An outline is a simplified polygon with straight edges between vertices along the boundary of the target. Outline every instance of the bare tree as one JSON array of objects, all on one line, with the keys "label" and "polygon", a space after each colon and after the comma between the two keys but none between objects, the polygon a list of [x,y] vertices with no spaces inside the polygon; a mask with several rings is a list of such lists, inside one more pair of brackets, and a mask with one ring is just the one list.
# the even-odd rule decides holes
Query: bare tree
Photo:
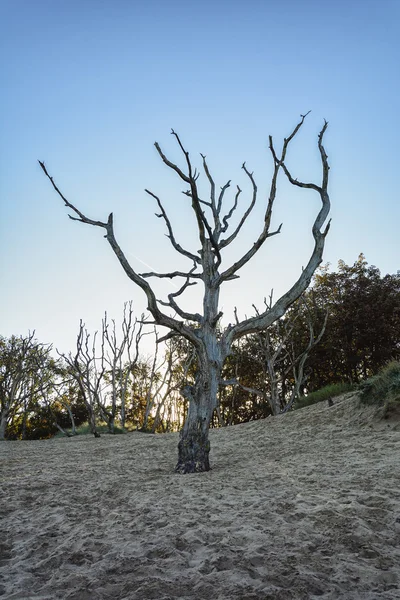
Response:
[{"label": "bare tree", "polygon": [[[194,252],[183,247],[177,241],[170,220],[159,196],[148,190],[145,191],[156,200],[159,210],[158,217],[163,219],[166,225],[169,239],[174,249],[189,260],[193,266],[186,271],[173,271],[166,273],[137,273],[132,267],[117,242],[114,231],[113,216],[112,212],[106,221],[96,221],[86,216],[64,196],[48,172],[44,163],[39,161],[40,166],[65,204],[76,216],[69,215],[71,219],[105,229],[106,238],[128,277],[145,292],[154,323],[170,330],[164,339],[179,335],[187,339],[195,348],[198,368],[194,385],[185,388],[185,395],[189,402],[188,414],[180,435],[176,471],[182,473],[205,471],[210,469],[209,456],[210,446],[208,436],[209,426],[215,409],[224,361],[231,351],[232,343],[238,338],[267,328],[284,314],[287,309],[307,288],[314,272],[321,262],[325,240],[329,227],[326,223],[330,209],[328,190],[329,164],[322,140],[328,125],[325,121],[318,138],[318,146],[322,163],[322,181],[320,185],[302,182],[292,176],[285,162],[288,146],[303,124],[306,115],[302,115],[301,119],[288,137],[284,139],[281,154],[277,153],[271,135],[268,141],[274,164],[268,203],[266,208],[262,230],[255,241],[239,260],[224,270],[221,269],[222,258],[221,252],[235,240],[256,203],[257,195],[257,186],[253,175],[243,162],[242,167],[252,187],[252,199],[232,234],[227,234],[231,218],[238,205],[241,189],[237,187],[233,204],[228,212],[222,211],[225,194],[230,185],[230,180],[218,192],[204,155],[201,160],[210,188],[209,200],[203,200],[197,185],[199,175],[177,133],[172,130],[172,134],[182,151],[185,163],[184,169],[169,160],[157,142],[155,147],[162,160],[188,187],[184,192],[190,200],[196,223],[201,249]],[[258,315],[229,326],[221,333],[218,324],[223,314],[219,308],[219,295],[222,284],[239,277],[238,273],[252,258],[268,238],[280,233],[281,226],[271,232],[272,211],[276,196],[278,175],[281,168],[292,185],[315,191],[321,199],[321,207],[315,219],[312,229],[314,245],[309,261],[292,287],[276,301],[274,305]],[[189,287],[201,281],[204,286],[202,314],[185,311],[178,304],[177,300]],[[169,294],[167,301],[159,301],[147,280],[152,277],[163,278],[183,278],[183,283],[177,292]],[[173,311],[174,316],[170,316],[162,307]]]},{"label": "bare tree", "polygon": [[126,398],[129,379],[139,358],[139,345],[143,335],[147,335],[143,331],[144,314],[140,322],[133,318],[132,302],[124,304],[124,310],[122,326],[122,335],[120,341],[118,341],[115,320],[112,320],[111,332],[107,318],[107,312],[102,323],[102,347],[104,350],[104,360],[107,367],[107,374],[110,379],[110,391],[108,395],[111,396],[111,402],[108,407],[102,402],[102,410],[107,418],[110,433],[114,433],[114,424],[117,411],[119,409],[121,426],[125,427],[126,412],[125,407]]},{"label": "bare tree", "polygon": [[[257,362],[261,369],[261,384],[258,388],[242,384],[237,374],[234,379],[225,381],[226,385],[237,385],[243,390],[262,398],[264,402],[269,404],[272,414],[276,415],[288,412],[299,394],[299,390],[306,380],[305,365],[311,351],[320,341],[325,331],[328,315],[326,311],[319,333],[315,335],[314,318],[309,303],[303,295],[281,319],[277,320],[272,327],[248,337],[248,349],[253,361]],[[295,344],[293,338],[294,329],[300,317],[303,317],[302,321],[308,332],[306,345],[300,349]],[[268,302],[264,300],[265,305],[271,309],[272,303],[272,292]],[[254,304],[253,305],[257,316],[261,313]],[[287,385],[287,378],[290,377],[291,385]]]},{"label": "bare tree", "polygon": [[298,354],[296,350],[295,345],[292,338],[287,346],[287,354],[291,367],[294,384],[291,393],[290,398],[282,405],[281,413],[285,413],[290,410],[295,401],[299,398],[300,390],[305,384],[307,379],[307,375],[305,371],[305,365],[310,353],[320,342],[325,332],[329,314],[327,310],[326,312],[319,332],[316,336],[315,332],[313,316],[309,304],[304,299],[306,315],[306,321],[308,329],[308,342],[306,347]]},{"label": "bare tree", "polygon": [[[176,380],[176,375],[175,368],[181,357],[174,351],[171,340],[167,344],[164,358],[161,363],[157,365],[157,352],[155,353],[147,398],[145,415],[142,430],[146,431],[150,430],[154,434],[164,419],[162,415],[165,413],[165,405],[169,399],[169,409],[173,407],[171,401],[175,392],[180,391],[182,387],[181,382]],[[154,415],[152,426],[149,429],[148,420],[152,410]],[[157,332],[156,334],[156,340],[158,340]]]},{"label": "bare tree", "polygon": [[90,336],[81,319],[77,341],[76,352],[74,356],[72,353],[66,354],[58,353],[64,360],[67,366],[69,373],[76,382],[83,398],[88,414],[90,431],[96,437],[100,437],[96,424],[96,408],[99,404],[99,398],[101,390],[102,379],[105,371],[104,360],[104,348],[102,348],[100,370],[98,370],[96,362],[96,332],[93,337],[93,344],[89,347]]}]

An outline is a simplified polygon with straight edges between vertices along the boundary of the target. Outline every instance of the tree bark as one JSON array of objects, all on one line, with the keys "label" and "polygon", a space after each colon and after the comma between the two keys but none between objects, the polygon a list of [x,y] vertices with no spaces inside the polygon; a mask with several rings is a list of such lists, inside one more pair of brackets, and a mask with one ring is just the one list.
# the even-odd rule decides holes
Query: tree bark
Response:
[{"label": "tree bark", "polygon": [[178,446],[178,462],[174,471],[183,474],[210,471],[209,454],[210,450],[209,433],[209,428],[213,413],[217,405],[217,396],[219,384],[219,367],[208,359],[203,360],[197,374],[194,386],[189,386],[183,390],[183,394],[189,401],[188,414],[180,434],[180,440]]},{"label": "tree bark", "polygon": [[86,406],[88,410],[89,421],[89,425],[91,433],[93,434],[95,438],[100,438],[100,435],[97,430],[96,423],[96,418],[95,414],[94,409],[90,401],[85,400]]},{"label": "tree bark", "polygon": [[114,434],[115,432],[115,416],[113,415],[108,418],[108,429],[110,434]]},{"label": "tree bark", "polygon": [[76,435],[76,426],[74,416],[70,407],[67,403],[63,403],[63,405],[66,409],[68,413],[71,423],[71,435],[74,436]]},{"label": "tree bark", "polygon": [[9,412],[7,411],[9,410],[4,410],[1,412],[0,419],[0,441],[4,441],[5,439],[7,425]]}]

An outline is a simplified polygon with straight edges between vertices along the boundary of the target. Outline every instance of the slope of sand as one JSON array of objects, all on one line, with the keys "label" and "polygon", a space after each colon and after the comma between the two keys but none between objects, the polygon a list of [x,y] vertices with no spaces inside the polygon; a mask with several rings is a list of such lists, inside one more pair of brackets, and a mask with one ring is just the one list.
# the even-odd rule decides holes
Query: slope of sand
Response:
[{"label": "slope of sand", "polygon": [[34,442],[1,443],[0,484],[0,596],[9,600],[204,599],[281,600],[321,598],[327,600],[400,599],[400,421],[378,421],[373,409],[361,410],[357,396],[345,396],[330,409],[323,403],[280,417],[210,432],[213,470],[209,473],[183,476],[172,473],[176,456],[177,434],[155,436],[136,433],[119,436],[86,437]]}]

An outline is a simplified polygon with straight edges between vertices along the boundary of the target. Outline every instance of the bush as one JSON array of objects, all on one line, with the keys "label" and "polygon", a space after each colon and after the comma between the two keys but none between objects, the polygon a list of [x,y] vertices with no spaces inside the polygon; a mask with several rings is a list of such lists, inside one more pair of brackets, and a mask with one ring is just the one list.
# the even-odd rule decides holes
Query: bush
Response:
[{"label": "bush", "polygon": [[366,404],[374,404],[384,407],[386,413],[389,408],[396,405],[400,407],[400,362],[394,361],[389,364],[376,375],[363,382],[360,386],[360,394],[362,402]]},{"label": "bush", "polygon": [[318,390],[300,398],[296,401],[294,405],[294,409],[298,409],[318,403],[340,395],[353,390],[356,386],[354,384],[344,383],[331,384],[324,387]]}]

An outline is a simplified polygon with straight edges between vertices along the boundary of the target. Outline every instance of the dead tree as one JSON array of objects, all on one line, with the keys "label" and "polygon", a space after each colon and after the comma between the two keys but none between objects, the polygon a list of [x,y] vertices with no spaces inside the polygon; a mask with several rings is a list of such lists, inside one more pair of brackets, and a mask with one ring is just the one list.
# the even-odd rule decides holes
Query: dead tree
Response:
[{"label": "dead tree", "polygon": [[291,340],[287,347],[287,354],[291,368],[294,383],[290,397],[281,409],[282,414],[290,410],[295,401],[298,399],[301,387],[305,385],[307,378],[305,371],[305,365],[309,355],[313,349],[321,340],[325,332],[329,313],[326,310],[319,334],[315,334],[313,319],[308,303],[304,300],[305,304],[306,318],[308,330],[308,343],[301,353],[297,354],[293,340]]},{"label": "dead tree", "polygon": [[[174,367],[179,362],[179,357],[173,350],[171,343],[167,347],[164,359],[157,369],[158,372],[162,374],[155,383],[155,385],[150,385],[150,394],[148,403],[146,409],[145,422],[143,429],[148,430],[148,426],[147,421],[151,410],[155,411],[151,432],[155,433],[157,429],[160,425],[163,419],[162,415],[166,403],[176,391],[182,389],[177,381]],[[153,368],[153,372],[157,362],[154,361]],[[151,383],[153,384],[153,377]]]},{"label": "dead tree", "polygon": [[132,302],[124,305],[124,310],[122,326],[122,335],[120,341],[118,341],[115,322],[113,319],[111,331],[107,319],[107,312],[102,323],[102,345],[105,364],[108,366],[107,371],[110,381],[110,391],[108,395],[112,398],[109,408],[102,402],[102,411],[106,416],[110,433],[114,433],[114,426],[117,410],[119,410],[120,416],[121,426],[125,428],[126,398],[130,375],[132,374],[139,358],[139,345],[143,335],[148,335],[143,332],[144,315],[139,323],[137,319],[133,319]]},{"label": "dead tree", "polygon": [[104,352],[102,348],[100,371],[97,369],[96,360],[96,332],[93,337],[93,343],[91,347],[89,346],[90,336],[81,319],[77,340],[76,353],[63,354],[57,351],[59,356],[63,358],[67,366],[68,372],[73,378],[77,384],[85,404],[88,414],[89,425],[91,432],[96,438],[101,437],[97,430],[96,419],[96,408],[99,406],[102,380],[105,371],[104,360]]},{"label": "dead tree", "polygon": [[[303,295],[286,315],[267,330],[255,334],[248,340],[250,344],[250,353],[261,368],[262,378],[262,385],[258,388],[242,385],[239,377],[225,382],[239,387],[245,391],[260,397],[269,404],[272,415],[283,414],[289,410],[298,396],[300,388],[305,382],[305,365],[311,351],[320,341],[326,329],[328,313],[326,313],[322,324],[319,333],[315,334],[314,319],[309,304]],[[293,334],[297,321],[303,315],[304,323],[308,331],[306,346],[300,349],[295,346],[293,339]],[[292,382],[290,393],[285,383],[289,375]],[[268,303],[264,301],[267,307],[272,307],[272,292]],[[253,304],[256,314],[260,314],[259,310]]]},{"label": "dead tree", "polygon": [[[208,200],[203,199],[197,185],[199,174],[176,132],[171,132],[183,154],[185,164],[183,168],[170,161],[156,142],[155,147],[162,160],[188,187],[184,192],[190,201],[197,227],[200,249],[190,250],[181,246],[175,236],[171,222],[159,196],[150,191],[145,191],[156,201],[159,211],[156,216],[164,220],[168,233],[168,237],[174,249],[190,261],[193,266],[185,271],[173,271],[166,273],[138,273],[133,269],[118,243],[114,233],[113,213],[104,221],[90,219],[65,197],[48,172],[44,162],[38,162],[55,190],[74,214],[70,218],[105,230],[105,236],[126,274],[146,294],[149,310],[155,323],[170,330],[164,339],[179,335],[187,339],[195,347],[198,368],[194,385],[184,389],[189,405],[188,414],[180,435],[176,471],[182,473],[209,471],[209,426],[215,409],[224,361],[231,351],[232,343],[241,337],[267,328],[284,314],[290,305],[300,296],[310,283],[313,274],[321,262],[325,240],[329,227],[327,220],[330,209],[328,190],[329,164],[322,141],[328,125],[326,120],[318,136],[318,146],[322,164],[322,180],[320,184],[302,182],[293,177],[285,162],[288,146],[303,125],[306,115],[302,115],[299,122],[288,137],[284,139],[282,150],[278,154],[270,135],[269,146],[273,161],[273,170],[270,191],[261,231],[253,244],[236,262],[227,268],[222,269],[222,251],[235,240],[256,204],[257,187],[253,174],[243,162],[242,168],[252,187],[252,199],[236,227],[228,234],[230,220],[237,207],[242,190],[238,187],[230,210],[223,210],[225,194],[231,184],[229,180],[218,193],[204,154],[202,158],[203,169],[210,185],[210,195]],[[272,307],[260,314],[229,326],[221,333],[218,324],[223,314],[219,307],[219,294],[222,285],[239,277],[238,272],[252,259],[268,238],[281,233],[281,224],[276,230],[271,230],[272,211],[276,196],[278,176],[281,168],[292,185],[317,192],[321,202],[321,207],[315,219],[312,229],[314,245],[309,261],[292,287],[278,299]],[[200,280],[203,286],[203,314],[188,312],[179,306],[177,300],[189,286],[195,285]],[[150,277],[163,278],[183,278],[183,283],[177,292],[169,294],[166,301],[159,301],[148,281]]]}]

